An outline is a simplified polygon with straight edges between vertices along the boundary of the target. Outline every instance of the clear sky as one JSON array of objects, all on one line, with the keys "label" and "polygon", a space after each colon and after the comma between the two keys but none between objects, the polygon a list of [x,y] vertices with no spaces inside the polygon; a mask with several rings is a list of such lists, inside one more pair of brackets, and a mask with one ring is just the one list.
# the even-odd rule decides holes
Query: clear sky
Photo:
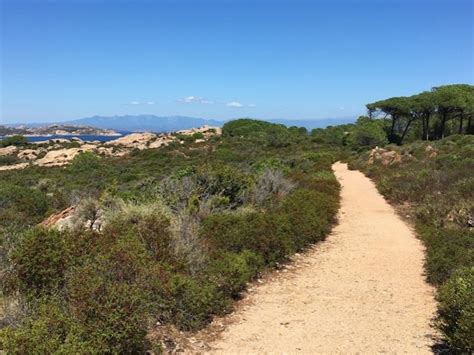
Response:
[{"label": "clear sky", "polygon": [[365,113],[365,103],[390,96],[409,95],[441,84],[456,83],[473,83],[473,0],[439,0],[253,1],[185,1],[29,0],[1,0],[1,97],[0,123],[65,120],[97,115],[135,114],[182,115],[219,119],[243,117],[302,119],[351,116]]}]

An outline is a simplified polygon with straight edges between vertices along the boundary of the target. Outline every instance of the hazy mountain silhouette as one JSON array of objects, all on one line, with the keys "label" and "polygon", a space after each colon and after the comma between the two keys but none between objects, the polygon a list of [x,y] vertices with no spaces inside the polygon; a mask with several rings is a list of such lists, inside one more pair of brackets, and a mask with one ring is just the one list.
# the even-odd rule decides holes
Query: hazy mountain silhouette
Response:
[{"label": "hazy mountain silhouette", "polygon": [[[122,115],[120,116],[95,116],[68,121],[45,123],[13,124],[9,124],[6,126],[25,126],[34,127],[45,126],[53,124],[90,126],[105,129],[112,129],[120,131],[141,131],[168,132],[197,127],[205,125],[216,126],[222,126],[227,120],[216,120],[192,117],[184,116],[167,116],[145,115]],[[323,128],[332,125],[337,125],[351,123],[355,122],[356,117],[344,117],[340,118],[309,119],[305,120],[277,119],[264,119],[264,121],[292,126],[305,127],[309,130],[316,128]]]}]

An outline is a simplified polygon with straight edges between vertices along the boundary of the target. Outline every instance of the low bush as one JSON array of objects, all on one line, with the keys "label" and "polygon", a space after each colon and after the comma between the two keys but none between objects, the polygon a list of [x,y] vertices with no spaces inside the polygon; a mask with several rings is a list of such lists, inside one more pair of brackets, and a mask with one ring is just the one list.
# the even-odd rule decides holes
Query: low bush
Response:
[{"label": "low bush", "polygon": [[450,277],[444,285],[440,288],[438,296],[439,305],[438,314],[438,326],[442,331],[449,345],[458,352],[468,354],[474,352],[474,267],[463,267]]},{"label": "low bush", "polygon": [[209,279],[217,286],[218,290],[227,296],[233,298],[237,298],[245,288],[246,284],[252,280],[256,275],[259,269],[263,266],[263,262],[262,258],[253,252],[246,250],[240,253],[234,253],[228,252],[223,254],[214,261],[207,272],[209,275]]},{"label": "low bush", "polygon": [[143,244],[148,252],[155,260],[170,261],[173,255],[172,251],[170,225],[170,216],[166,209],[162,204],[156,202],[146,204],[120,203],[110,212],[106,214],[105,219],[104,233],[115,235],[125,235],[129,234],[137,236]]},{"label": "low bush", "polygon": [[266,265],[271,265],[283,260],[292,250],[292,242],[285,233],[280,233],[281,228],[279,228],[281,223],[274,214],[267,215],[255,212],[241,214],[235,213],[220,213],[211,215],[203,221],[201,232],[201,237],[209,243],[211,252],[215,254],[219,254],[223,251],[238,253],[248,250],[252,251],[263,258]]},{"label": "low bush", "polygon": [[185,330],[195,330],[209,323],[213,314],[218,314],[223,312],[230,307],[227,299],[222,296],[215,285],[204,280],[196,280],[183,275],[176,275],[170,281],[169,290],[170,288],[171,312],[171,318],[174,324]]},{"label": "low bush", "polygon": [[9,354],[69,354],[74,353],[79,354],[96,353],[97,349],[90,343],[81,339],[80,333],[80,327],[69,315],[66,308],[61,302],[54,298],[52,299],[41,299],[32,315],[24,320],[20,327],[16,328],[7,327],[0,330],[0,348]]},{"label": "low bush", "polygon": [[278,170],[265,169],[258,175],[256,183],[250,195],[250,200],[254,202],[258,206],[262,206],[267,203],[278,202],[282,200],[290,191],[294,189],[295,185],[292,181],[284,177],[283,173]]},{"label": "low bush", "polygon": [[[47,168],[32,166],[25,171],[1,171],[0,204],[0,233],[6,238],[0,239],[0,263],[2,275],[2,293],[19,306],[0,321],[2,327],[0,350],[15,354],[34,353],[142,353],[159,350],[147,341],[147,334],[156,322],[183,330],[196,330],[208,324],[214,315],[230,312],[233,302],[260,272],[287,260],[292,253],[324,238],[336,214],[339,187],[329,167],[337,155],[320,152],[309,139],[306,130],[252,120],[242,120],[225,125],[223,136],[208,140],[204,146],[174,142],[161,149],[136,150],[122,158],[100,157],[91,153],[80,154],[67,167]],[[48,214],[61,211],[75,205],[75,214],[62,231],[36,227]],[[201,139],[199,133],[185,140]]]},{"label": "low bush", "polygon": [[419,236],[427,246],[427,257],[425,263],[428,281],[438,286],[443,284],[457,269],[467,265],[474,265],[474,231],[470,230],[455,228],[444,228],[430,227],[420,223],[416,229]]},{"label": "low bush", "polygon": [[49,231],[42,228],[34,228],[25,233],[20,239],[10,256],[13,267],[11,271],[16,281],[15,287],[24,295],[40,295],[53,293],[59,289],[64,283],[64,275],[70,261],[70,251],[63,234],[55,230]]},{"label": "low bush", "polygon": [[288,220],[288,224],[284,226],[290,236],[297,250],[300,250],[309,244],[323,240],[329,231],[334,221],[338,208],[338,198],[321,192],[307,189],[299,189],[291,193],[279,209],[279,213],[283,213]]},{"label": "low bush", "polygon": [[23,146],[28,144],[28,142],[26,138],[24,136],[20,135],[14,135],[2,139],[1,141],[0,139],[0,147],[6,147],[11,145],[18,146]]},{"label": "low bush", "polygon": [[12,222],[17,222],[23,224],[31,224],[38,223],[45,216],[48,211],[49,198],[44,192],[30,187],[23,188],[14,184],[1,182],[0,191],[0,224],[5,225]]}]

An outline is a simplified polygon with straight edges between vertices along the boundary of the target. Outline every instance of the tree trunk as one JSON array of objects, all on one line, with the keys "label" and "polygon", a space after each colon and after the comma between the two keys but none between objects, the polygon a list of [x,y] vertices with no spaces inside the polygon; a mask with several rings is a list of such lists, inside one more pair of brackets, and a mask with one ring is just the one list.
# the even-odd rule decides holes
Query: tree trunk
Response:
[{"label": "tree trunk", "polygon": [[431,115],[431,113],[428,113],[426,116],[426,139],[428,142],[429,138],[429,128],[430,130],[429,123]]},{"label": "tree trunk", "polygon": [[440,130],[440,138],[443,139],[444,137],[445,126],[447,118],[447,112],[443,112],[442,115],[441,125]]},{"label": "tree trunk", "polygon": [[463,128],[463,123],[464,115],[462,114],[460,114],[460,119],[459,130],[459,134],[462,134]]},{"label": "tree trunk", "polygon": [[406,126],[405,126],[404,130],[400,139],[400,145],[402,144],[404,137],[405,139],[405,135],[406,135],[411,124],[414,120],[414,118],[413,118],[408,121]]},{"label": "tree trunk", "polygon": [[426,125],[425,115],[424,117],[423,115],[421,120],[422,122],[422,135],[421,139],[424,140],[425,140],[427,130]]}]

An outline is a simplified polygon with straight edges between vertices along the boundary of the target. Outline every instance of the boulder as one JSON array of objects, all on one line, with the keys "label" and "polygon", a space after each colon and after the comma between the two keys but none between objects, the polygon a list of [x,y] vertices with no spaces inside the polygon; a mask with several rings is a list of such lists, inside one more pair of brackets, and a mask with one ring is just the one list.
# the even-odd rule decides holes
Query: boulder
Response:
[{"label": "boulder", "polygon": [[20,151],[17,155],[18,158],[30,161],[35,160],[36,160],[39,154],[47,150],[43,149],[45,148],[41,148],[36,150],[32,149],[27,149]]},{"label": "boulder", "polygon": [[46,219],[39,224],[42,226],[48,228],[56,228],[60,230],[66,229],[66,228],[70,227],[72,223],[72,219],[74,215],[75,207],[73,206],[59,212],[51,215]]},{"label": "boulder", "polygon": [[146,132],[144,133],[136,133],[130,134],[108,142],[105,145],[125,146],[124,147],[133,149],[136,148],[141,150],[146,149],[151,142],[153,140],[157,137],[156,134]]},{"label": "boulder", "polygon": [[201,127],[177,131],[176,133],[184,135],[192,135],[195,133],[203,133],[204,137],[207,138],[214,135],[221,135],[222,131],[223,130],[219,127],[215,127],[207,125],[205,125]]},{"label": "boulder", "polygon": [[385,166],[391,165],[396,163],[400,163],[402,159],[401,155],[398,152],[394,151],[390,151],[382,148],[376,147],[370,151],[369,157],[367,162],[369,165],[373,164],[377,161],[379,161]]},{"label": "boulder", "polygon": [[2,171],[13,170],[26,168],[26,167],[30,165],[27,163],[21,163],[17,164],[11,165],[0,166],[0,171]]},{"label": "boulder", "polygon": [[83,152],[92,151],[96,150],[96,146],[92,144],[86,144],[78,148],[74,148],[53,150],[49,151],[43,158],[36,160],[35,165],[48,167],[55,166],[61,166],[67,164],[72,160],[79,154]]},{"label": "boulder", "polygon": [[160,136],[154,141],[149,144],[149,148],[157,148],[168,145],[168,144],[174,140],[174,138],[170,136],[166,135],[162,135],[164,136]]},{"label": "boulder", "polygon": [[439,151],[430,145],[429,145],[425,148],[425,152],[428,154],[429,158],[433,158],[437,156]]},{"label": "boulder", "polygon": [[3,148],[0,148],[0,156],[4,156],[12,154],[13,154],[19,149],[15,146],[11,145]]}]

